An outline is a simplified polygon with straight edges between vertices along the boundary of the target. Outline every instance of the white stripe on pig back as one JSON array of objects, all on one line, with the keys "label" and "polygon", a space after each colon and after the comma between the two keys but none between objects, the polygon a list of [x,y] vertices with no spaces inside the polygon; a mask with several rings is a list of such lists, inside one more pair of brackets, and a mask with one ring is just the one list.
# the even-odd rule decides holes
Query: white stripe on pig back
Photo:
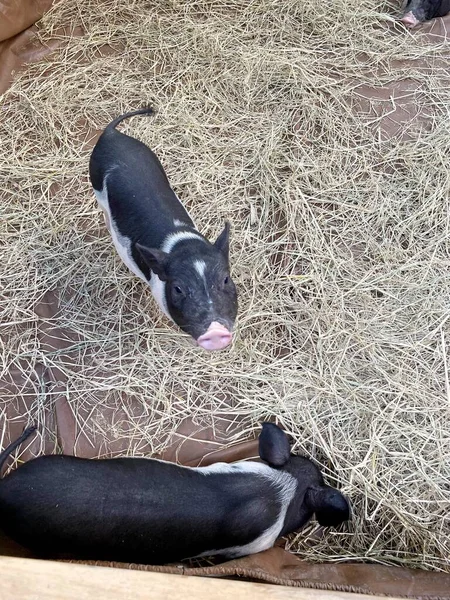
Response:
[{"label": "white stripe on pig back", "polygon": [[204,242],[204,239],[193,229],[189,231],[184,230],[171,233],[165,238],[161,247],[161,250],[169,254],[177,243],[190,239],[198,239]]},{"label": "white stripe on pig back", "polygon": [[217,473],[237,473],[254,474],[259,475],[267,480],[277,488],[279,502],[281,507],[279,515],[277,519],[272,526],[263,531],[261,535],[251,542],[245,545],[232,547],[224,549],[211,549],[200,554],[193,558],[218,554],[224,555],[229,558],[234,558],[259,552],[271,548],[279,536],[283,528],[287,510],[297,490],[297,480],[288,473],[276,470],[264,464],[255,462],[241,462],[236,464],[218,463],[206,467],[194,469],[205,475]]}]

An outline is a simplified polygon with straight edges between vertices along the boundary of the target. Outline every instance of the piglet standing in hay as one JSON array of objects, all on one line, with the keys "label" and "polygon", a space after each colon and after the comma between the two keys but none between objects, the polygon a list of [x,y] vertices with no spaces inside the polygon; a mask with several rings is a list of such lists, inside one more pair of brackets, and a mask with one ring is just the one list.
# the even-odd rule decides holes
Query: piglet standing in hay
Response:
[{"label": "piglet standing in hay", "polygon": [[185,332],[193,337],[201,347],[207,350],[219,350],[228,346],[232,339],[232,332],[237,312],[237,293],[229,272],[229,223],[213,244],[196,230],[192,220],[172,189],[161,164],[156,155],[143,143],[118,131],[116,127],[121,121],[132,116],[153,113],[152,108],[145,108],[119,116],[108,125],[100,137],[91,155],[89,168],[91,182],[118,254],[130,270],[149,285],[156,300],[163,312]]},{"label": "piglet standing in hay", "polygon": [[[234,464],[217,463],[207,467],[190,468],[154,459],[136,458],[96,459],[90,460],[64,455],[43,456],[25,463],[0,481],[0,526],[13,540],[44,556],[157,564],[168,563],[192,557],[218,555],[229,558],[255,553],[272,547],[276,539],[302,527],[314,514],[321,525],[336,526],[349,518],[349,506],[345,496],[325,483],[319,470],[308,458],[291,455],[289,441],[284,432],[274,424],[264,423],[259,439],[259,454],[264,463],[242,461]],[[0,469],[11,452],[30,436],[35,428],[28,429],[0,455]]]}]

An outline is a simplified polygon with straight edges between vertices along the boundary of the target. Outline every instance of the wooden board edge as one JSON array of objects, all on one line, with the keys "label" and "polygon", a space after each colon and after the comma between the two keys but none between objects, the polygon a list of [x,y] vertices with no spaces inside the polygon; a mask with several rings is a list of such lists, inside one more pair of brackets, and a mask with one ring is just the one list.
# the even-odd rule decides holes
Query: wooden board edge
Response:
[{"label": "wooden board edge", "polygon": [[[329,591],[273,585],[265,583],[242,582],[217,578],[197,577],[97,566],[64,563],[53,561],[0,556],[0,599],[5,600],[93,600],[165,600],[171,599],[196,600],[371,600],[380,600],[385,597],[335,591]],[[401,600],[399,597],[390,600]]]}]

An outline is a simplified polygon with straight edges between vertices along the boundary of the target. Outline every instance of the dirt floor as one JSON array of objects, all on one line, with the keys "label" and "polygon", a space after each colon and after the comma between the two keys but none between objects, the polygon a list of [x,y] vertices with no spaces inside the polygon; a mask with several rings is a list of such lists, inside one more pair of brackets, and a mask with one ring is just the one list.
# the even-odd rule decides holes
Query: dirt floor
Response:
[{"label": "dirt floor", "polygon": [[[350,497],[354,520],[337,530],[321,531],[315,522],[286,542],[289,549],[312,561],[358,560],[450,571],[450,386],[448,373],[450,300],[449,193],[450,95],[448,17],[411,33],[392,22],[399,10],[398,4],[365,0],[308,0],[88,1],[63,0],[38,23],[40,44],[59,47],[43,60],[25,69],[0,99],[1,328],[0,373],[3,383],[0,405],[2,443],[31,419],[43,429],[34,451],[62,449],[86,456],[162,454],[191,431],[206,431],[210,449],[254,438],[263,419],[276,419],[294,436],[295,450],[317,459],[328,479]],[[232,222],[231,262],[241,306],[233,348],[208,355],[162,317],[145,285],[128,271],[116,254],[88,181],[88,159],[96,135],[116,115],[149,103],[158,110],[156,118],[133,118],[121,129],[143,140],[156,151],[175,189],[203,233],[215,239],[227,218]]]}]

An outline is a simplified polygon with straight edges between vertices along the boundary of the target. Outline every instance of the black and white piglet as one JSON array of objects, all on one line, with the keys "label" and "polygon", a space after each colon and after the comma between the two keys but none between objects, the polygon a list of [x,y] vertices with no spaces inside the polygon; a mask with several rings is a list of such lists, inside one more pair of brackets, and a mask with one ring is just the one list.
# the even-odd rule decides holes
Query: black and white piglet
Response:
[{"label": "black and white piglet", "polygon": [[145,108],[119,116],[107,126],[97,142],[90,159],[90,177],[99,205],[104,211],[106,223],[119,256],[132,272],[149,284],[155,298],[163,312],[185,332],[192,336],[203,349],[220,350],[229,345],[237,312],[237,293],[229,272],[229,223],[213,245],[197,231],[190,217],[171,187],[159,159],[145,144],[118,131],[116,127],[122,120],[137,115],[152,114],[152,108]]},{"label": "black and white piglet", "polygon": [[[25,463],[0,481],[0,526],[11,539],[46,557],[70,557],[143,563],[166,563],[197,556],[219,555],[230,558],[255,553],[271,547],[277,538],[300,528],[315,514],[319,523],[326,526],[336,526],[349,518],[349,504],[341,493],[325,484],[319,469],[307,458],[291,455],[289,441],[284,432],[274,424],[264,423],[259,439],[259,454],[264,463],[242,461],[234,464],[217,463],[204,468],[188,468],[154,459],[130,458],[92,460],[63,455],[43,456]],[[36,429],[30,427],[0,455],[0,469],[10,453]]]},{"label": "black and white piglet", "polygon": [[420,23],[430,20],[434,18],[444,16],[450,12],[450,0],[406,0],[403,4],[403,15],[400,20],[403,24],[409,28],[413,28]]}]

